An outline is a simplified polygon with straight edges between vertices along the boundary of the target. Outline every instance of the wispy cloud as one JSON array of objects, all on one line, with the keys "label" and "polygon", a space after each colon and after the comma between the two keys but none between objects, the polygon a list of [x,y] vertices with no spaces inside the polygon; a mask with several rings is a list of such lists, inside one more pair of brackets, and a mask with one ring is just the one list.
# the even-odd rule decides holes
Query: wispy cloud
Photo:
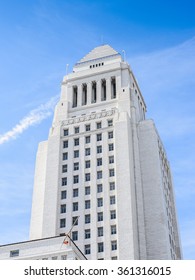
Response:
[{"label": "wispy cloud", "polygon": [[38,124],[42,121],[50,116],[53,112],[53,111],[58,99],[59,99],[59,95],[55,95],[57,96],[52,97],[49,101],[44,104],[40,105],[39,107],[35,109],[30,111],[23,119],[19,121],[19,123],[15,125],[12,129],[1,135],[0,136],[0,145],[4,144],[4,143],[17,138],[17,137],[30,127],[34,125]]}]

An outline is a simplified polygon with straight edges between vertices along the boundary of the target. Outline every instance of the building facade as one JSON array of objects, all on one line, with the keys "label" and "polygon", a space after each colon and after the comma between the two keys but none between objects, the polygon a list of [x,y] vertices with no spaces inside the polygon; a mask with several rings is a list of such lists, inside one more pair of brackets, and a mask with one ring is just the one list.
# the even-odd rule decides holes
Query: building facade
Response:
[{"label": "building facade", "polygon": [[71,236],[73,240],[88,259],[180,259],[181,255],[173,188],[169,163],[161,141],[153,121],[145,119],[146,105],[135,78],[128,63],[123,60],[120,54],[108,45],[104,45],[94,49],[75,65],[72,72],[65,76],[62,82],[60,99],[56,107],[53,122],[49,134],[48,140],[40,143],[37,154],[35,176],[30,233],[31,240],[67,234],[71,230]]}]

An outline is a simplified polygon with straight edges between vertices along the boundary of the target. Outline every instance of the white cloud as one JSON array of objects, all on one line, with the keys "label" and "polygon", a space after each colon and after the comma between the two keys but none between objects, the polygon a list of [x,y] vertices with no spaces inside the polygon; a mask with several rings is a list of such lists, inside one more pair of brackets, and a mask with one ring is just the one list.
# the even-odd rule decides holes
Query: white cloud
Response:
[{"label": "white cloud", "polygon": [[50,116],[53,112],[55,106],[59,97],[59,95],[52,97],[49,101],[44,104],[41,105],[37,108],[29,112],[29,114],[25,116],[22,120],[20,120],[18,124],[15,125],[12,129],[1,135],[0,136],[0,145],[11,140],[15,139],[27,129],[33,125],[38,124],[42,121]]}]

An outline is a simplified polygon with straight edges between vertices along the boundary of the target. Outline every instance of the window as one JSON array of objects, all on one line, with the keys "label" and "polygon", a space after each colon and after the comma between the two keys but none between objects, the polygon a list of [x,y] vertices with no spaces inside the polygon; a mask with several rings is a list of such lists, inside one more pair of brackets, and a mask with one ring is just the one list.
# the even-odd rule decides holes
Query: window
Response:
[{"label": "window", "polygon": [[90,154],[90,148],[86,148],[85,151],[85,156],[91,155]]},{"label": "window", "polygon": [[115,182],[110,182],[110,190],[115,190]]},{"label": "window", "polygon": [[74,216],[72,219],[72,225],[78,225],[78,216]]},{"label": "window", "polygon": [[86,244],[88,245],[85,245],[85,255],[87,255],[91,253],[91,249],[90,244]]},{"label": "window", "polygon": [[114,156],[109,156],[109,164],[113,164],[114,162]]},{"label": "window", "polygon": [[97,205],[98,207],[102,207],[103,205],[103,198],[98,198],[97,201]]},{"label": "window", "polygon": [[62,173],[66,173],[68,169],[68,168],[67,164],[63,165],[62,166]]},{"label": "window", "polygon": [[60,213],[66,213],[66,204],[62,204],[64,205],[61,205]]},{"label": "window", "polygon": [[86,229],[85,232],[85,239],[89,239],[91,236],[91,234],[90,229]]},{"label": "window", "polygon": [[73,182],[74,184],[79,183],[79,175],[75,175],[74,177],[73,175]]},{"label": "window", "polygon": [[97,179],[101,179],[102,177],[102,171],[97,171]]},{"label": "window", "polygon": [[73,231],[72,234],[72,240],[74,241],[78,240],[78,231]]},{"label": "window", "polygon": [[101,122],[97,122],[96,124],[96,128],[99,129],[101,128]]},{"label": "window", "polygon": [[85,188],[85,195],[89,195],[90,193],[90,187],[88,186],[86,187]]},{"label": "window", "polygon": [[117,225],[112,225],[111,228],[111,235],[116,234],[117,233],[116,226]]},{"label": "window", "polygon": [[79,156],[79,150],[75,150],[74,153],[74,158],[78,158]]},{"label": "window", "polygon": [[68,136],[69,132],[69,130],[68,129],[64,129],[64,136]]},{"label": "window", "polygon": [[109,151],[113,151],[114,149],[114,144],[112,143],[108,145],[109,147]]},{"label": "window", "polygon": [[79,127],[75,127],[74,130],[74,132],[75,134],[79,133]]},{"label": "window", "polygon": [[87,84],[85,83],[86,84],[82,84],[82,105],[86,105],[87,103]]},{"label": "window", "polygon": [[79,162],[75,162],[74,165],[74,171],[80,170],[79,169]]},{"label": "window", "polygon": [[111,210],[110,213],[110,219],[116,219],[116,210]]},{"label": "window", "polygon": [[78,90],[77,86],[74,86],[73,89],[73,103],[72,107],[75,108],[73,107],[77,107],[77,100]]},{"label": "window", "polygon": [[102,139],[102,134],[100,133],[101,134],[97,134],[97,135],[96,138],[97,136],[97,141],[101,141]]},{"label": "window", "polygon": [[97,153],[102,153],[102,146],[97,146]]},{"label": "window", "polygon": [[99,193],[103,191],[103,189],[102,184],[98,184],[97,187],[97,192]]},{"label": "window", "polygon": [[66,186],[67,184],[67,177],[63,177],[65,178],[62,178],[62,186]]},{"label": "window", "polygon": [[104,244],[105,243],[101,242],[99,243],[98,244],[98,253],[105,251],[104,250]]},{"label": "window", "polygon": [[88,161],[85,161],[85,168],[90,168],[90,160],[86,160]]},{"label": "window", "polygon": [[74,189],[73,190],[73,197],[78,197],[79,192],[78,188]]},{"label": "window", "polygon": [[62,255],[61,258],[61,260],[67,260],[67,255]]},{"label": "window", "polygon": [[103,227],[98,227],[98,237],[103,236]]},{"label": "window", "polygon": [[63,160],[67,160],[68,158],[68,153],[66,152],[64,153],[63,154]]},{"label": "window", "polygon": [[66,141],[63,141],[63,148],[68,148],[68,140],[64,140]]},{"label": "window", "polygon": [[90,173],[86,173],[85,176],[85,181],[90,181]]},{"label": "window", "polygon": [[79,138],[75,138],[74,141],[74,146],[78,146],[79,144]]},{"label": "window", "polygon": [[110,196],[110,204],[112,205],[116,203],[116,201],[115,196]]},{"label": "window", "polygon": [[98,212],[97,214],[97,218],[98,222],[103,221],[103,212]]},{"label": "window", "polygon": [[108,133],[108,139],[112,139],[113,137],[113,131],[109,132]]},{"label": "window", "polygon": [[66,199],[66,194],[68,193],[65,191],[61,191],[61,199]]},{"label": "window", "polygon": [[116,241],[111,241],[111,250],[117,250],[117,241],[115,240]]},{"label": "window", "polygon": [[90,200],[86,200],[85,203],[85,209],[90,209]]},{"label": "window", "polygon": [[85,224],[91,223],[90,222],[91,218],[90,220],[90,214],[86,214],[88,215],[85,215]]},{"label": "window", "polygon": [[118,259],[117,256],[113,256],[111,259],[113,260],[117,260]]},{"label": "window", "polygon": [[85,138],[85,142],[86,144],[90,143],[90,136],[86,136]]},{"label": "window", "polygon": [[108,127],[113,126],[113,120],[112,119],[107,121],[108,125]]},{"label": "window", "polygon": [[15,257],[19,256],[19,250],[14,250],[10,251],[10,257]]},{"label": "window", "polygon": [[64,218],[62,219],[60,219],[60,228],[64,228],[66,225],[66,219]]},{"label": "window", "polygon": [[97,96],[96,95],[97,92],[96,83],[94,80],[92,83],[92,98],[91,103],[96,103]]},{"label": "window", "polygon": [[102,166],[102,158],[98,158],[97,161],[97,166]]},{"label": "window", "polygon": [[73,205],[73,211],[78,211],[78,202],[74,202]]},{"label": "window", "polygon": [[109,176],[111,177],[115,176],[115,172],[114,169],[109,169]]},{"label": "window", "polygon": [[104,78],[101,82],[101,101],[105,101],[106,99],[106,81]]},{"label": "window", "polygon": [[90,131],[90,124],[89,124],[85,126],[85,130],[88,131]]},{"label": "window", "polygon": [[116,79],[117,78],[113,77],[111,79],[111,98],[114,99],[116,98]]}]

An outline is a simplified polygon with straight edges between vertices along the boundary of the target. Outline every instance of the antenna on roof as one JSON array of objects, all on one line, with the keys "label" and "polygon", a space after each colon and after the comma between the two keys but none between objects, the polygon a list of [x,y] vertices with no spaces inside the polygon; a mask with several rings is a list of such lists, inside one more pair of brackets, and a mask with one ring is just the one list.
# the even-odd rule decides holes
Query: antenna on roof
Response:
[{"label": "antenna on roof", "polygon": [[122,50],[123,54],[123,61],[126,62],[126,54],[125,50]]}]

